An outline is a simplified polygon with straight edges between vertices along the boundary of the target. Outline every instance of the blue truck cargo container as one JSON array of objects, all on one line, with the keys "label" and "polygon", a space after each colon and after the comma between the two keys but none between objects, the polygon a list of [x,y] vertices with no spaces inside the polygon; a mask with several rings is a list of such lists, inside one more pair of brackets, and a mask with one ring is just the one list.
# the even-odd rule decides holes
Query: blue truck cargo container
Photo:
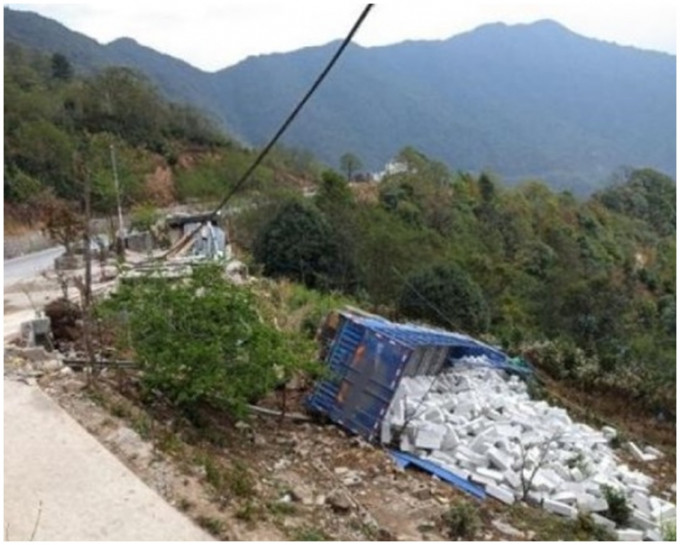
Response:
[{"label": "blue truck cargo container", "polygon": [[310,408],[325,414],[333,421],[372,442],[379,438],[381,423],[403,376],[434,375],[457,359],[466,356],[486,356],[491,365],[500,369],[517,370],[503,352],[468,336],[443,330],[411,324],[397,324],[380,317],[347,311],[330,314],[321,330],[322,356],[330,374],[319,381],[307,401]]}]

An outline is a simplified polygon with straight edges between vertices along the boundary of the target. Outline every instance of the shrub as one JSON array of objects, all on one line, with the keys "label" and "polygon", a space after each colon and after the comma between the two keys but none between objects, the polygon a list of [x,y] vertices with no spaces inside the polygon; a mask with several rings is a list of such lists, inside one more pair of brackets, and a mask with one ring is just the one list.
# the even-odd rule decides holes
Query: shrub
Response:
[{"label": "shrub", "polygon": [[302,283],[311,288],[326,289],[341,285],[345,282],[347,264],[343,262],[340,250],[331,226],[321,212],[314,207],[297,201],[291,201],[281,209],[275,217],[262,228],[255,242],[253,254],[256,260],[263,265],[264,275],[275,277],[286,277]]},{"label": "shrub", "polygon": [[220,266],[210,264],[194,268],[192,275],[184,281],[173,283],[166,278],[151,275],[133,284],[123,284],[117,295],[104,304],[104,310],[123,311],[127,319],[127,334],[143,370],[142,383],[147,391],[159,392],[176,405],[188,409],[203,403],[243,414],[247,406],[298,371],[313,367],[310,361],[299,361],[298,354],[307,352],[300,347],[304,341],[298,336],[281,333],[260,318],[251,293],[245,288],[236,286],[222,279]]},{"label": "shrub", "polygon": [[608,505],[608,509],[605,515],[608,518],[617,523],[617,525],[625,527],[628,523],[631,512],[631,509],[627,502],[624,494],[608,486],[604,486],[603,489],[604,495]]},{"label": "shrub", "polygon": [[442,516],[445,529],[452,539],[461,538],[468,540],[473,539],[480,526],[480,520],[475,507],[471,503],[461,502],[453,503],[450,507]]},{"label": "shrub", "polygon": [[448,329],[453,328],[475,334],[485,331],[489,325],[489,310],[480,288],[464,270],[454,263],[432,267],[410,277],[404,286],[399,303],[399,311],[407,317],[425,320]]},{"label": "shrub", "polygon": [[156,223],[160,216],[158,210],[153,205],[146,204],[140,205],[134,207],[131,212],[131,228],[141,232],[149,231],[154,224]]}]

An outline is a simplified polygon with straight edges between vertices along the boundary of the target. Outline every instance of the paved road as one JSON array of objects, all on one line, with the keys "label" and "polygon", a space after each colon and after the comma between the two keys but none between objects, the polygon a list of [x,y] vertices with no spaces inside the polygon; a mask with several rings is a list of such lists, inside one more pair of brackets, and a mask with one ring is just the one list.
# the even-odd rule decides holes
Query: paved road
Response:
[{"label": "paved road", "polygon": [[4,285],[6,286],[17,281],[31,278],[36,276],[42,271],[51,268],[54,263],[54,259],[64,253],[63,247],[55,247],[41,251],[32,253],[22,256],[4,261]]},{"label": "paved road", "polygon": [[4,531],[6,540],[29,540],[38,521],[34,539],[38,541],[195,541],[211,540],[210,536],[173,508],[147,486],[89,434],[52,400],[37,387],[5,379],[4,384]]}]

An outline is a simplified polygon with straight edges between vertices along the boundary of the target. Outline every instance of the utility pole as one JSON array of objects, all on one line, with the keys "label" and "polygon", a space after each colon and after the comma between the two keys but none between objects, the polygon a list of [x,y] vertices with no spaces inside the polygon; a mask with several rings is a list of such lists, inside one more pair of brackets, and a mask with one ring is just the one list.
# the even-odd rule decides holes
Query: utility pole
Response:
[{"label": "utility pole", "polygon": [[110,147],[111,159],[113,171],[116,195],[119,226],[116,236],[116,250],[119,257],[124,257],[124,230],[119,181],[116,160],[114,143]]}]

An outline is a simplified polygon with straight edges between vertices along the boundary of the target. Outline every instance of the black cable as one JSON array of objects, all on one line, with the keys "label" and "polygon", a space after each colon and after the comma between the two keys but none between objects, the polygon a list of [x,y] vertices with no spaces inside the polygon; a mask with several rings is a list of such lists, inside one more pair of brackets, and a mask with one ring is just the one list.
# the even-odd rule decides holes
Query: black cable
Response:
[{"label": "black cable", "polygon": [[412,291],[421,299],[444,320],[451,326],[453,331],[459,328],[450,320],[448,316],[444,314],[441,310],[424,295],[418,291],[398,269],[394,265],[392,269],[400,278],[408,288]]},{"label": "black cable", "polygon": [[[210,220],[214,218],[233,196],[245,183],[279,139],[323,81],[351,41],[353,37],[364,21],[374,4],[370,3],[365,8],[340,46],[308,91],[271,139],[268,144],[264,147],[255,160],[213,211],[209,216]],[[202,227],[205,222],[202,222],[190,235],[187,239],[191,240]],[[171,252],[167,252],[164,257],[165,257]]]}]

